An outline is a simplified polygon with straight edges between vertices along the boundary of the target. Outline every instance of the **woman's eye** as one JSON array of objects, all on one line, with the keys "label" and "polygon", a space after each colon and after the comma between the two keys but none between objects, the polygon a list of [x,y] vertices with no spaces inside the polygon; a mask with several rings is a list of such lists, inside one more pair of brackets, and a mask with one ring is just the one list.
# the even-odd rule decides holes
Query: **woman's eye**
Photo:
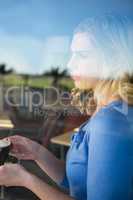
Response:
[{"label": "woman's eye", "polygon": [[87,58],[88,56],[88,52],[76,52],[76,56],[83,58]]},{"label": "woman's eye", "polygon": [[86,52],[81,52],[81,56],[85,58],[88,57],[88,53]]}]

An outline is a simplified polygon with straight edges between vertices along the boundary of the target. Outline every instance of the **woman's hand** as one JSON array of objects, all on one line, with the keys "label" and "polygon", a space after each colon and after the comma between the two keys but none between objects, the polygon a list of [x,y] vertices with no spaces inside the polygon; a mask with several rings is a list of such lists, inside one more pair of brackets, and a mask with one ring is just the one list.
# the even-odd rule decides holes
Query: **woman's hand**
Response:
[{"label": "woman's hand", "polygon": [[6,164],[2,166],[0,166],[0,185],[3,185],[8,187],[9,186],[22,186],[24,187],[30,180],[30,173],[24,169],[21,165],[15,164]]},{"label": "woman's hand", "polygon": [[64,177],[65,171],[65,162],[63,162],[55,157],[55,156],[44,147],[37,143],[27,138],[20,136],[12,136],[7,138],[12,142],[11,154],[19,159],[24,160],[34,160],[39,167],[52,179],[57,183],[61,182]]},{"label": "woman's hand", "polygon": [[36,160],[37,157],[40,149],[41,147],[41,145],[36,142],[33,141],[25,137],[19,136],[15,135],[17,136],[12,136],[7,139],[10,139],[12,146],[11,151],[11,155],[12,155],[19,159],[24,160]]}]

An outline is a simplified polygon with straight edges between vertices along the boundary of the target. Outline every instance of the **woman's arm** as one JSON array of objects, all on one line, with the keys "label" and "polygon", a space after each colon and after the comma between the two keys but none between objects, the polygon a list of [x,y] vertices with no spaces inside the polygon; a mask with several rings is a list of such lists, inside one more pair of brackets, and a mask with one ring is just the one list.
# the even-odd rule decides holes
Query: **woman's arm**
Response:
[{"label": "woman's arm", "polygon": [[44,147],[37,143],[27,138],[20,136],[13,136],[8,138],[10,139],[12,144],[12,148],[11,153],[16,157],[23,160],[34,160],[46,174],[58,184],[60,184],[64,178],[65,174],[65,163],[56,158],[55,156]]},{"label": "woman's arm", "polygon": [[67,195],[51,186],[50,186],[37,177],[31,174],[29,174],[29,178],[28,179],[29,181],[25,183],[24,187],[25,187],[33,192],[37,196],[42,200],[73,200],[73,198],[68,195]]},{"label": "woman's arm", "polygon": [[65,162],[58,159],[49,151],[44,147],[42,146],[40,146],[39,151],[38,150],[37,154],[35,158],[35,161],[44,172],[45,170],[45,174],[46,172],[48,176],[58,184],[60,184],[62,181],[65,175]]},{"label": "woman's arm", "polygon": [[37,196],[42,200],[72,200],[72,198],[68,195],[67,195],[51,186],[50,186],[42,181],[41,179],[37,178],[37,177],[26,170],[20,165],[16,164],[11,164],[9,163],[2,166],[0,166],[0,186],[3,185],[8,187],[10,186],[14,186],[25,187],[33,192]]}]

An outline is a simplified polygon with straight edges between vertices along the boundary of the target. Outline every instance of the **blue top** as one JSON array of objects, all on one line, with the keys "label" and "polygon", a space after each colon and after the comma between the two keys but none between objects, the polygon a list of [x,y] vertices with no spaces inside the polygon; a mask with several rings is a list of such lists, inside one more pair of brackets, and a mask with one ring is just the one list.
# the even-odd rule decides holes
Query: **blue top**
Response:
[{"label": "blue top", "polygon": [[66,173],[64,179],[60,185],[62,187],[69,190],[71,196],[76,200],[133,200],[133,107],[129,106],[125,103],[121,101],[114,101],[107,106],[103,108],[94,116],[80,127],[79,131],[73,135],[71,145],[67,155],[66,168]]}]

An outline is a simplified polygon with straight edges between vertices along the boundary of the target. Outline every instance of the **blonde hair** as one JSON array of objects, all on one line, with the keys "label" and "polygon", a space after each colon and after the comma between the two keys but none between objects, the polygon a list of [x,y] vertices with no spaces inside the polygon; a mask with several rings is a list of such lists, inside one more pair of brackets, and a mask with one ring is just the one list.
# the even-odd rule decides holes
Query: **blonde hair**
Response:
[{"label": "blonde hair", "polygon": [[78,108],[81,113],[84,114],[91,115],[100,107],[97,107],[103,105],[102,101],[103,102],[107,102],[104,105],[106,106],[111,98],[116,98],[121,100],[127,103],[128,105],[133,106],[133,74],[131,75],[130,75],[127,73],[125,73],[122,77],[117,80],[110,79],[106,80],[99,80],[96,87],[94,91],[92,89],[88,89],[82,90],[77,88],[73,88],[71,92],[72,99],[71,104],[72,105]]},{"label": "blonde hair", "polygon": [[124,101],[129,105],[132,105],[133,107],[133,74],[131,75],[130,75],[127,73],[125,73],[122,77],[116,80],[112,79],[104,80],[100,80],[97,85],[94,92],[94,98],[98,99],[97,100],[97,103],[100,104],[100,102],[105,102],[109,100],[110,98],[114,98],[116,97]]},{"label": "blonde hair", "polygon": [[77,108],[82,114],[89,115],[91,116],[95,111],[97,106],[96,103],[96,101],[94,99],[94,93],[92,89],[88,89],[82,90],[78,88],[73,88],[71,92],[71,98],[72,96],[71,105]]}]

